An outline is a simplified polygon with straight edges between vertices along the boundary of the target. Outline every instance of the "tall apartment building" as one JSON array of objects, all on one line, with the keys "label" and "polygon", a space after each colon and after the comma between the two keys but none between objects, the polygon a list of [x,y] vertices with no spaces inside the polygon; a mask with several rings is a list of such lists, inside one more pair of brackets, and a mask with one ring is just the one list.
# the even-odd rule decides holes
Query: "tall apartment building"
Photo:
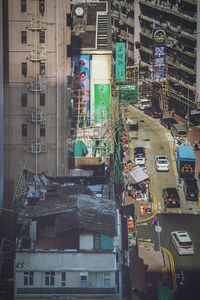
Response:
[{"label": "tall apartment building", "polygon": [[[173,106],[176,112],[186,118],[188,113],[197,109],[200,103],[200,74],[197,67],[199,63],[199,18],[199,5],[198,1],[188,0],[177,1],[167,0],[140,0],[138,8],[135,12],[135,18],[139,18],[141,24],[136,28],[140,35],[140,59],[151,67],[153,63],[153,30],[156,28],[162,28],[166,33],[166,51],[167,55],[166,64],[167,94],[167,99],[168,109],[172,109]],[[194,117],[190,113],[190,118]]]},{"label": "tall apartment building", "polygon": [[67,78],[71,71],[71,60],[68,53],[70,42],[70,24],[68,24],[68,15],[70,12],[70,5],[69,1],[60,1],[54,0],[50,1],[40,0],[10,0],[3,1],[4,21],[4,85],[5,93],[4,104],[5,150],[5,178],[6,198],[12,197],[14,187],[21,172],[24,167],[36,173],[36,174],[43,171],[54,176],[67,174],[67,162],[66,141],[69,131],[68,110],[71,105],[70,98],[70,90],[67,85]]},{"label": "tall apartment building", "polygon": [[134,55],[135,42],[134,31],[134,21],[135,23],[134,14],[134,1],[128,0],[129,1],[124,1],[114,0],[113,2],[112,0],[111,13],[111,17],[112,26],[111,24],[112,32],[112,45],[114,50],[115,43],[118,42],[124,42],[126,45],[126,58],[127,66],[132,66],[136,63]]}]

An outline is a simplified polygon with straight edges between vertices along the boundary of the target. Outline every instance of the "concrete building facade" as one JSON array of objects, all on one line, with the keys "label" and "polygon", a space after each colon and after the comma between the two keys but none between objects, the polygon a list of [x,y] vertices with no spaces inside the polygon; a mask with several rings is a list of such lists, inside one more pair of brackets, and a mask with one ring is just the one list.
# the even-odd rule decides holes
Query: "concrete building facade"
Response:
[{"label": "concrete building facade", "polygon": [[179,1],[167,1],[163,0],[159,1],[155,0],[150,1],[140,0],[138,8],[136,12],[135,18],[139,18],[140,22],[140,26],[136,27],[140,35],[140,60],[148,64],[151,71],[154,62],[153,53],[153,35],[154,29],[159,28],[163,29],[166,33],[166,51],[167,55],[166,62],[166,86],[161,87],[160,93],[166,93],[166,106],[165,108],[170,110],[174,108],[176,113],[181,115],[187,118],[188,113],[190,119],[195,121],[195,117],[191,115],[191,111],[196,110],[199,106],[200,102],[199,95],[199,82],[200,82],[198,66],[199,58],[199,36],[198,32],[199,24],[199,5],[198,1],[187,0]]},{"label": "concrete building facade", "polygon": [[67,163],[66,140],[69,133],[70,123],[68,115],[68,110],[71,105],[70,98],[70,90],[67,79],[71,69],[71,61],[69,53],[71,39],[70,36],[70,25],[68,22],[68,16],[70,13],[70,5],[69,1],[58,1],[54,0],[48,1],[36,1],[32,0],[20,1],[3,1],[4,22],[4,107],[5,181],[6,201],[10,202],[17,182],[24,167],[36,173],[44,171],[54,176],[67,174]]}]

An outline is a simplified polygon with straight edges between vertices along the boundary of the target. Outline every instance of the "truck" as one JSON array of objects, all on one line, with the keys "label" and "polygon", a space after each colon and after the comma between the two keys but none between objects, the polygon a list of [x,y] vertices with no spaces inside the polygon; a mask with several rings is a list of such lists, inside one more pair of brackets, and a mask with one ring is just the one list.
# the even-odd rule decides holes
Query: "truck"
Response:
[{"label": "truck", "polygon": [[177,167],[178,173],[180,178],[189,178],[194,177],[195,173],[195,161],[196,159],[194,151],[192,147],[188,145],[181,145],[177,147]]}]

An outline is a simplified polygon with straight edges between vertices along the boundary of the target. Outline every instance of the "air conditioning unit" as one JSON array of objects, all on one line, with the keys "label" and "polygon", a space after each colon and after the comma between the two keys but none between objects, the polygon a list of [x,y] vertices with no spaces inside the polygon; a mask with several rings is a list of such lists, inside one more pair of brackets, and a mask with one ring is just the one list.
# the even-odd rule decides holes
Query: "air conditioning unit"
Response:
[{"label": "air conditioning unit", "polygon": [[39,143],[34,143],[36,144],[32,144],[31,147],[31,152],[34,153],[40,153],[42,150],[42,145]]}]

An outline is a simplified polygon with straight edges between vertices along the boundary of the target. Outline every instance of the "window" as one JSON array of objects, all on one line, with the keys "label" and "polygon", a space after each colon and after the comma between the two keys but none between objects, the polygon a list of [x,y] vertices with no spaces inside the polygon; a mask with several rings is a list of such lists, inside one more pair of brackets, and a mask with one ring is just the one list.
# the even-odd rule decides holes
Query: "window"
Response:
[{"label": "window", "polygon": [[103,275],[104,287],[110,287],[110,282],[111,284],[110,279],[111,281],[110,277],[110,273],[108,272],[104,272]]},{"label": "window", "polygon": [[22,93],[21,96],[21,103],[23,107],[26,107],[27,105],[27,94],[26,93]]},{"label": "window", "polygon": [[33,282],[34,276],[34,272],[32,271],[26,271],[28,272],[24,272],[24,286],[33,286],[34,280]]},{"label": "window", "polygon": [[23,137],[27,137],[27,124],[22,124],[22,135]]},{"label": "window", "polygon": [[21,72],[24,77],[27,77],[27,63],[23,62],[21,64]]},{"label": "window", "polygon": [[27,10],[27,5],[26,0],[21,0],[21,12],[26,12]]},{"label": "window", "polygon": [[55,272],[45,272],[45,285],[48,286],[54,286],[55,280]]},{"label": "window", "polygon": [[81,272],[80,275],[80,286],[82,287],[86,287],[88,284],[88,272]]},{"label": "window", "polygon": [[45,31],[40,31],[39,34],[39,42],[41,43],[45,43]]},{"label": "window", "polygon": [[27,44],[27,31],[21,31],[21,43],[23,44]]},{"label": "window", "polygon": [[72,22],[71,19],[72,21],[71,14],[67,14],[66,17],[66,26],[71,27],[72,23]]},{"label": "window", "polygon": [[45,124],[40,124],[40,136],[45,136]]},{"label": "window", "polygon": [[44,15],[45,9],[45,0],[39,0],[39,10],[42,16]]},{"label": "window", "polygon": [[66,48],[67,53],[67,57],[71,57],[72,55],[72,49],[71,45],[67,45]]},{"label": "window", "polygon": [[40,93],[40,106],[45,106],[45,94],[44,93]]},{"label": "window", "polygon": [[61,284],[62,286],[66,286],[66,272],[62,272],[61,275]]},{"label": "window", "polygon": [[45,63],[44,62],[40,62],[40,75],[45,75]]}]

